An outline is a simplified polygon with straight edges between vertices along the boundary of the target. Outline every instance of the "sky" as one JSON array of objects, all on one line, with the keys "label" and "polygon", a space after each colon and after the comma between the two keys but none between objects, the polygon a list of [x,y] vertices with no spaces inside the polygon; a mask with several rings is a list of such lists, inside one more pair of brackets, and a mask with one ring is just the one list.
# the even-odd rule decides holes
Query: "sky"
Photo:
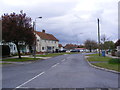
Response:
[{"label": "sky", "polygon": [[[94,40],[97,41],[97,18],[101,19],[100,20],[100,34],[101,36],[105,34],[108,39],[111,40],[116,41],[118,38],[118,1],[120,0],[0,0],[0,15],[4,15],[2,14],[7,13],[9,14],[13,12],[18,13],[22,10],[23,10],[23,12],[27,14],[27,16],[31,17],[33,22],[36,18],[36,30],[39,31],[46,30],[46,34],[47,33],[53,34],[59,40],[62,45],[73,43],[71,44],[82,44],[84,43],[86,39]],[[40,17],[41,15],[42,19],[38,19],[37,17]]]}]

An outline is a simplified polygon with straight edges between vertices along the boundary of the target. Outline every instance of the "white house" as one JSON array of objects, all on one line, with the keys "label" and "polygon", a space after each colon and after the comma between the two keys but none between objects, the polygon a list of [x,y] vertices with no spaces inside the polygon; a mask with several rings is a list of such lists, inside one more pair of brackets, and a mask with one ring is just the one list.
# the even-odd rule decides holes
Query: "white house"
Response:
[{"label": "white house", "polygon": [[[8,45],[10,49],[10,54],[14,54],[18,53],[17,50],[17,48],[15,44],[11,42],[7,43],[0,43],[0,45]],[[25,46],[24,43],[19,43],[20,53],[28,53],[29,52],[29,48],[26,44]]]},{"label": "white house", "polygon": [[51,52],[55,51],[59,49],[58,44],[59,40],[51,34],[46,33],[45,30],[42,30],[42,32],[38,32],[38,31],[35,32],[37,40],[36,43],[36,51],[39,52]]}]

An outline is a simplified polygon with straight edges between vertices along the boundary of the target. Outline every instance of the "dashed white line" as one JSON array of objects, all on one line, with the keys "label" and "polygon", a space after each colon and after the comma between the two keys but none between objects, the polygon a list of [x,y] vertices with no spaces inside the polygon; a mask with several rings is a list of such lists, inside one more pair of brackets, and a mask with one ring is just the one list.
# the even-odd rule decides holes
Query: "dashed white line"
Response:
[{"label": "dashed white line", "polygon": [[19,88],[24,85],[38,77],[45,73],[46,72],[43,72],[39,74],[38,75],[32,78],[20,85],[15,88]]},{"label": "dashed white line", "polygon": [[57,66],[59,63],[58,63],[54,65],[53,64],[52,68]]}]

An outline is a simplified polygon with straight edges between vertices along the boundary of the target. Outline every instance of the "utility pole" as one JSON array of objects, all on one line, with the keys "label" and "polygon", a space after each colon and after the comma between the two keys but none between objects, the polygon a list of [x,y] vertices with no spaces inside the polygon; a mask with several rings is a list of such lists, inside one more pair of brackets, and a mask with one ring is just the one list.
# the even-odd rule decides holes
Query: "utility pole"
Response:
[{"label": "utility pole", "polygon": [[99,55],[100,57],[100,29],[99,22],[99,18],[97,19],[98,23],[98,45]]}]

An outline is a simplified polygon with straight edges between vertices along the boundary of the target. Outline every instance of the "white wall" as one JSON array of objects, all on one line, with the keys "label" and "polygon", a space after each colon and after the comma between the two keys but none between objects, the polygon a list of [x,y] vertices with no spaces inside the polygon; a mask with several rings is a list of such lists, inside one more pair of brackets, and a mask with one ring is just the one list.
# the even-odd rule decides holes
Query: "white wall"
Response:
[{"label": "white wall", "polygon": [[[47,46],[48,47],[52,47],[52,50],[49,51],[51,51],[55,50],[54,51],[57,49],[58,49],[58,41],[49,40],[45,40],[41,39],[36,33],[37,40],[36,47],[36,51],[39,52],[47,52],[48,50]],[[54,46],[54,49],[53,48]],[[44,49],[43,50],[43,48],[44,48]]]}]

